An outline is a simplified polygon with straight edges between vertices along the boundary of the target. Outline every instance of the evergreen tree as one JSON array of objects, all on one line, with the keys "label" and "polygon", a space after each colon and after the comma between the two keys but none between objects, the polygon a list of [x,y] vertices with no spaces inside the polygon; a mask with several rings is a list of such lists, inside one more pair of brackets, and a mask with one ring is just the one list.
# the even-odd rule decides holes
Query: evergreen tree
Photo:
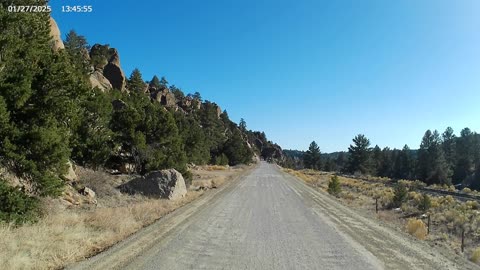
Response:
[{"label": "evergreen tree", "polygon": [[178,88],[174,85],[172,85],[171,87],[170,85],[170,90],[174,95],[176,99],[177,100],[181,101],[182,100],[185,98],[185,95],[182,90]]},{"label": "evergreen tree", "polygon": [[113,151],[113,133],[109,127],[112,115],[112,109],[111,99],[104,93],[93,88],[87,99],[82,103],[83,115],[81,123],[75,131],[73,135],[71,146],[73,148],[72,153],[72,159],[77,163],[84,166],[90,166],[96,169],[105,165],[105,164],[110,157]]},{"label": "evergreen tree", "polygon": [[376,176],[382,175],[382,168],[384,164],[384,154],[378,145],[375,145],[375,146],[372,151],[372,162],[373,162],[372,166],[373,166],[372,170]]},{"label": "evergreen tree", "polygon": [[387,177],[391,177],[393,173],[393,169],[395,157],[394,158],[395,152],[395,150],[392,151],[390,148],[386,147],[382,150],[381,155],[381,160],[380,167],[378,171],[378,176]]},{"label": "evergreen tree", "polygon": [[[0,53],[2,60],[0,64],[0,95],[3,103],[2,107],[8,112],[8,118],[1,117],[9,121],[7,127],[9,131],[0,138],[2,145],[0,149],[0,159],[8,168],[21,176],[31,180],[39,193],[43,195],[57,195],[61,190],[63,183],[59,176],[65,172],[67,162],[70,155],[70,136],[79,124],[81,119],[81,109],[79,105],[88,89],[82,76],[74,69],[69,57],[64,51],[53,52],[51,46],[49,14],[43,13],[8,13],[4,2],[0,10],[0,28],[3,32],[0,36]],[[40,5],[43,1],[35,2],[31,2]]]},{"label": "evergreen tree", "polygon": [[332,172],[337,171],[337,167],[335,162],[336,161],[331,158],[326,158],[324,168],[324,170],[328,172]]},{"label": "evergreen tree", "polygon": [[242,117],[240,120],[239,127],[242,132],[246,132],[247,131],[247,127],[246,122]]},{"label": "evergreen tree", "polygon": [[396,184],[394,190],[394,195],[391,206],[392,207],[396,208],[401,207],[402,203],[406,201],[408,196],[408,190],[405,185],[400,182]]},{"label": "evergreen tree", "polygon": [[200,93],[199,92],[195,92],[192,97],[194,98],[192,99],[195,99],[201,102],[202,102],[202,98]]},{"label": "evergreen tree", "polygon": [[[179,133],[182,138],[185,149],[187,160],[190,163],[201,165],[208,163],[210,159],[210,149],[208,144],[206,144],[206,137],[204,131],[201,127],[200,123],[191,115],[186,115],[180,112],[176,112],[175,117],[176,123],[179,130]],[[228,159],[227,161],[224,165],[228,165]]]},{"label": "evergreen tree", "polygon": [[475,168],[474,159],[475,156],[474,151],[475,148],[474,143],[474,135],[469,128],[464,128],[461,132],[456,145],[456,162],[454,170],[453,178],[455,183],[459,183],[466,179],[470,175],[472,174]]},{"label": "evergreen tree", "polygon": [[67,34],[64,43],[65,49],[67,53],[70,57],[70,62],[74,65],[74,69],[80,71],[84,76],[90,73],[91,69],[90,65],[90,61],[88,60],[90,47],[85,37],[77,34],[74,30],[70,30]]},{"label": "evergreen tree", "polygon": [[156,89],[160,89],[162,85],[159,79],[155,74],[149,83],[149,87],[152,87]]},{"label": "evergreen tree", "polygon": [[445,154],[445,158],[451,170],[453,170],[455,164],[456,156],[455,149],[456,151],[456,137],[452,128],[448,126],[444,133],[442,133],[442,146]]},{"label": "evergreen tree", "polygon": [[168,88],[169,83],[168,82],[165,77],[162,76],[160,80],[160,85],[164,87],[164,88]]},{"label": "evergreen tree", "polygon": [[349,155],[348,170],[350,173],[354,173],[358,172],[363,174],[367,174],[371,172],[371,164],[370,159],[371,151],[369,148],[370,142],[363,134],[359,134],[353,139],[354,145],[350,145],[349,149]]},{"label": "evergreen tree", "polygon": [[146,85],[144,81],[143,80],[142,75],[139,70],[140,69],[135,68],[132,72],[127,82],[127,86],[129,90],[133,92],[142,93],[145,91]]},{"label": "evergreen tree", "polygon": [[397,155],[394,167],[393,177],[397,179],[413,179],[414,175],[414,164],[413,159],[410,152],[411,152],[410,148],[406,144],[401,151]]},{"label": "evergreen tree", "polygon": [[344,152],[340,152],[338,156],[335,161],[336,166],[338,171],[346,171],[347,167],[346,169],[348,163],[348,159],[349,159],[346,153]]},{"label": "evergreen tree", "polygon": [[311,169],[318,170],[322,168],[321,154],[319,146],[317,145],[315,141],[312,141],[312,142],[309,147],[309,148],[305,153],[303,159],[305,168],[307,168]]},{"label": "evergreen tree", "polygon": [[433,133],[429,130],[427,130],[422,140],[419,151],[418,160],[418,175],[420,179],[428,184],[438,183],[439,184],[449,184],[451,172],[445,158],[441,142],[439,133],[435,130]]},{"label": "evergreen tree", "polygon": [[244,141],[241,133],[239,129],[234,129],[232,135],[226,142],[223,149],[223,153],[228,157],[229,165],[246,164],[250,163],[253,156],[253,153],[248,147]]},{"label": "evergreen tree", "polygon": [[341,191],[341,187],[339,179],[338,179],[337,175],[335,175],[331,177],[331,179],[328,184],[328,190],[327,188],[328,193],[334,195],[334,196],[338,196],[338,195]]}]

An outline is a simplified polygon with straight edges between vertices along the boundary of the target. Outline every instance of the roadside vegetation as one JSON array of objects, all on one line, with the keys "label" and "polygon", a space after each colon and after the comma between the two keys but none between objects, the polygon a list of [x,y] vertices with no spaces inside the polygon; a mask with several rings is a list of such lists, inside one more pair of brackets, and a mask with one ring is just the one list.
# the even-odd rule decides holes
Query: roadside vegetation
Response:
[{"label": "roadside vegetation", "polygon": [[[423,193],[416,188],[423,185],[418,181],[411,181],[403,180],[393,186],[389,185],[390,179],[373,177],[368,180],[334,175],[328,172],[323,172],[309,169],[295,170],[284,168],[285,171],[299,178],[311,186],[318,189],[331,194],[332,179],[336,176],[340,185],[341,193],[337,196],[341,202],[373,218],[378,218],[419,239],[424,240],[449,252],[454,252],[475,262],[479,261],[478,256],[480,244],[480,204],[476,201],[460,201],[449,195],[445,196],[436,196]],[[464,251],[462,254],[462,232],[464,236]],[[430,218],[430,229],[428,229],[428,222]],[[378,213],[375,212],[378,207]]]},{"label": "roadside vegetation", "polygon": [[[41,206],[46,215],[33,224],[32,222],[18,226],[6,223],[0,224],[0,269],[59,269],[71,263],[85,259],[102,251],[127,237],[142,228],[151,224],[165,215],[205,194],[209,189],[218,188],[247,169],[248,167],[237,166],[236,168],[215,166],[216,170],[211,170],[210,166],[198,166],[191,169],[193,176],[192,184],[185,198],[174,201],[163,199],[154,199],[138,195],[132,196],[120,192],[116,187],[131,178],[126,176],[114,176],[85,169],[79,172],[81,184],[87,184],[97,191],[98,204],[82,204],[73,206],[65,202],[65,198],[41,198]],[[203,182],[209,185],[202,186]]]},{"label": "roadside vegetation", "polygon": [[[287,159],[284,165],[288,172],[300,178],[309,184],[337,196],[348,205],[377,212],[376,217],[395,224],[403,230],[420,239],[428,241],[454,251],[478,262],[480,242],[480,212],[478,199],[457,200],[452,196],[435,193],[435,190],[453,192],[459,196],[462,194],[479,195],[480,181],[480,135],[466,127],[461,131],[459,136],[455,135],[453,129],[449,127],[441,134],[437,131],[427,130],[421,140],[419,150],[412,150],[406,145],[400,150],[386,147],[382,149],[377,145],[371,148],[370,140],[363,134],[356,135],[347,152],[338,152],[330,154],[322,154],[318,145],[314,140],[306,152],[286,150]],[[335,188],[333,177],[338,178],[340,188]],[[432,190],[433,194],[426,193],[425,186]]]}]

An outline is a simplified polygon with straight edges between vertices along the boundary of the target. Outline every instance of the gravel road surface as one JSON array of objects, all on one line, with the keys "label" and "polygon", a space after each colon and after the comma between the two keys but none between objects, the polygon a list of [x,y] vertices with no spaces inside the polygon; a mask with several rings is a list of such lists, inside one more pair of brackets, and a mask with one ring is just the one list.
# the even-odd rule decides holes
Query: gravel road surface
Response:
[{"label": "gravel road surface", "polygon": [[275,165],[262,163],[252,171],[220,189],[178,210],[111,249],[71,268],[76,269],[279,269],[465,269],[475,269],[474,265],[466,261],[443,256],[434,251],[426,244],[380,223],[373,219],[365,217],[342,205],[327,194],[316,191],[297,179],[284,173]]}]

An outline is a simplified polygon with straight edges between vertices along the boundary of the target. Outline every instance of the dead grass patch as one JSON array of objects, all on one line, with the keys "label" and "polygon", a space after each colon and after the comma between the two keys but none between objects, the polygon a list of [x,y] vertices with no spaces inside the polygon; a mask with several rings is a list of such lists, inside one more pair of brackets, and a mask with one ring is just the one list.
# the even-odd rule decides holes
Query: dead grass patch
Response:
[{"label": "dead grass patch", "polygon": [[204,167],[204,169],[207,171],[221,171],[226,170],[230,167],[225,166],[215,165],[209,165]]},{"label": "dead grass patch", "polygon": [[479,247],[475,249],[474,249],[470,257],[470,260],[473,262],[478,264],[480,261],[480,247]]},{"label": "dead grass patch", "polygon": [[427,235],[427,228],[425,224],[422,220],[412,218],[407,221],[406,228],[407,232],[412,235],[421,240],[425,240]]},{"label": "dead grass patch", "polygon": [[82,212],[78,211],[61,210],[48,215],[37,223],[22,226],[17,228],[7,225],[0,225],[0,260],[2,269],[55,269],[60,268],[68,264],[91,256],[123,239],[143,227],[147,226],[166,214],[200,196],[202,192],[190,191],[184,199],[176,201],[148,199],[122,207],[113,207],[97,208]]}]

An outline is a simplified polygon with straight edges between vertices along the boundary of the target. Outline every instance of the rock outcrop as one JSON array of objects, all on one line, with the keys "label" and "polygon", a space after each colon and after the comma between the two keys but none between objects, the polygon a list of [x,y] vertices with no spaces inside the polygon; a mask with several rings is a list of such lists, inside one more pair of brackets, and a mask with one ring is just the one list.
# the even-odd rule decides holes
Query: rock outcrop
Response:
[{"label": "rock outcrop", "polygon": [[77,176],[73,167],[73,164],[69,161],[67,164],[68,168],[66,173],[60,177],[66,181],[72,182],[77,180]]},{"label": "rock outcrop", "polygon": [[108,91],[108,90],[113,88],[113,87],[109,80],[105,77],[101,71],[95,70],[92,74],[91,73],[89,78],[92,88],[96,87],[103,91],[103,92]]},{"label": "rock outcrop", "polygon": [[175,95],[166,88],[152,92],[152,98],[158,102],[166,107],[174,107],[177,105],[177,101],[176,100]]},{"label": "rock outcrop", "polygon": [[108,64],[104,67],[103,71],[103,75],[109,80],[113,87],[113,88],[121,91],[125,91],[126,81],[126,77],[121,67],[120,62],[120,60],[117,49],[113,49],[112,54],[109,60],[108,59]]},{"label": "rock outcrop", "polygon": [[171,200],[176,200],[186,196],[187,191],[184,179],[180,173],[174,169],[168,169],[170,170],[153,171],[142,177],[137,178],[119,187],[121,191],[131,194],[141,194],[145,196],[159,198],[167,198]]},{"label": "rock outcrop", "polygon": [[57,24],[55,20],[51,17],[50,18],[50,34],[52,38],[52,49],[55,51],[66,48],[65,47],[61,37],[61,33]]}]

